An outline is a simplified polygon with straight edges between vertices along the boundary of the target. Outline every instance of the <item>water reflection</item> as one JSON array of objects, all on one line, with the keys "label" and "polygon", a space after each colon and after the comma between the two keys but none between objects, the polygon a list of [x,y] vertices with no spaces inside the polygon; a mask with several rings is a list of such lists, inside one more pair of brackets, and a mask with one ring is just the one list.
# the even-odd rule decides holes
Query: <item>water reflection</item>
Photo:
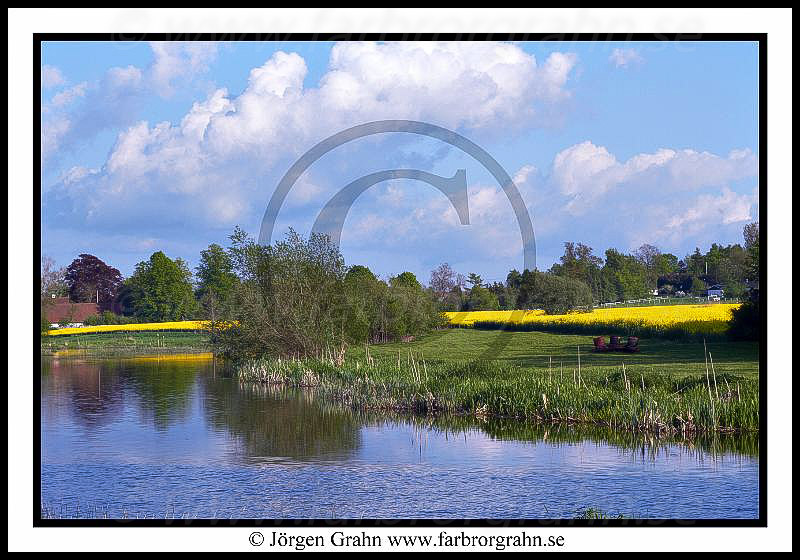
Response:
[{"label": "water reflection", "polygon": [[675,446],[702,454],[718,455],[735,454],[757,457],[759,453],[759,436],[757,432],[738,434],[704,434],[689,436],[679,434],[669,437],[655,437],[649,434],[615,430],[599,426],[560,424],[544,424],[509,418],[478,418],[470,416],[414,416],[381,412],[382,414],[358,413],[361,424],[380,425],[391,425],[404,424],[412,426],[421,432],[433,431],[456,436],[465,432],[478,430],[496,440],[528,442],[544,442],[551,445],[572,444],[589,441],[602,445],[609,445],[622,449],[639,452],[655,459],[661,450]]},{"label": "water reflection", "polygon": [[634,451],[655,459],[661,450],[676,445],[691,451],[713,455],[734,454],[757,457],[759,452],[758,433],[704,435],[689,437],[655,438],[647,435],[592,426],[548,425],[511,419],[462,416],[413,416],[403,414],[358,412],[316,398],[313,391],[237,382],[223,364],[205,355],[166,355],[107,360],[72,358],[42,358],[42,420],[49,425],[65,412],[86,429],[96,429],[121,420],[125,408],[137,416],[136,422],[144,430],[148,425],[162,432],[178,424],[202,420],[210,430],[224,433],[237,442],[232,455],[248,464],[283,459],[304,460],[346,458],[360,448],[361,430],[364,426],[410,426],[419,431],[456,435],[477,431],[499,441],[542,442],[555,445],[588,441]]},{"label": "water reflection", "polygon": [[[120,378],[118,369],[107,363],[92,362],[79,359],[71,359],[67,360],[42,358],[42,378],[43,392],[48,396],[41,401],[43,420],[56,419],[63,411],[67,411],[74,420],[87,429],[96,428],[107,424],[117,418],[122,410],[124,394],[124,384]],[[49,398],[55,395],[59,398]]]},{"label": "water reflection", "polygon": [[223,365],[207,356],[164,355],[107,360],[75,357],[42,359],[42,409],[44,426],[65,431],[64,416],[68,415],[80,426],[87,446],[100,437],[102,429],[125,423],[127,430],[116,430],[127,439],[153,428],[167,438],[175,436],[170,431],[181,431],[183,436],[202,440],[217,431],[226,434],[236,445],[222,449],[227,458],[247,463],[256,463],[287,459],[303,461],[320,458],[345,458],[359,447],[359,424],[353,414],[336,406],[329,406],[314,398],[311,393],[279,389],[258,384],[243,384],[232,378]]},{"label": "water reflection", "polygon": [[218,430],[224,430],[236,439],[243,447],[239,454],[247,463],[258,463],[284,458],[299,460],[345,458],[359,447],[359,426],[352,414],[337,407],[325,406],[308,393],[275,388],[253,383],[240,383],[233,380],[221,380],[205,376],[200,378],[205,392],[204,411],[209,424]]},{"label": "water reflection", "polygon": [[74,356],[42,359],[42,498],[54,507],[81,502],[114,517],[133,509],[152,514],[172,508],[190,516],[279,517],[444,517],[467,518],[570,517],[583,506],[647,517],[754,517],[758,509],[758,434],[685,439],[653,439],[637,434],[597,428],[539,424],[510,419],[457,416],[430,417],[358,412],[316,397],[312,391],[240,383],[209,357],[180,355],[109,359]]},{"label": "water reflection", "polygon": [[198,363],[187,362],[182,360],[136,358],[116,361],[113,366],[126,383],[126,387],[137,401],[136,405],[143,422],[151,422],[156,429],[165,430],[179,422],[183,422],[189,417],[193,392],[196,386],[198,370],[203,371],[208,370],[208,362],[204,360]]}]

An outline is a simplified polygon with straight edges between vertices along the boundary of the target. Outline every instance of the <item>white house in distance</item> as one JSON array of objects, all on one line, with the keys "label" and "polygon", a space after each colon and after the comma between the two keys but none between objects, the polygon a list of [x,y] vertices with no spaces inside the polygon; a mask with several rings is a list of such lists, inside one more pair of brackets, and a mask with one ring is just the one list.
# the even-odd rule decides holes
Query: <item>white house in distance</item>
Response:
[{"label": "white house in distance", "polygon": [[718,297],[720,298],[724,297],[724,288],[720,285],[715,285],[710,287],[707,291],[707,297]]}]

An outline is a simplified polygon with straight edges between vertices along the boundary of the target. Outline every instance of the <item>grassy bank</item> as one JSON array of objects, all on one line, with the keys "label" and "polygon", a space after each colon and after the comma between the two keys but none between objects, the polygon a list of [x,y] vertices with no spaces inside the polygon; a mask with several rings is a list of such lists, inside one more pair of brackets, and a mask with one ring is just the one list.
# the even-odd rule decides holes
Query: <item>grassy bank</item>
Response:
[{"label": "grassy bank", "polygon": [[[583,423],[639,432],[658,433],[752,432],[758,429],[757,347],[720,343],[709,345],[711,356],[706,373],[703,345],[643,341],[641,355],[590,354],[590,338],[538,333],[500,333],[455,329],[406,345],[389,345],[351,350],[342,363],[319,359],[295,360],[256,360],[241,364],[237,372],[241,380],[314,388],[318,394],[359,410],[387,410],[427,414],[444,413],[523,418],[552,423]],[[494,354],[491,362],[480,357]],[[578,348],[582,346],[581,357],[578,364]]]},{"label": "grassy bank", "polygon": [[93,354],[111,355],[158,351],[162,353],[182,353],[208,352],[210,348],[210,343],[208,335],[202,332],[158,332],[142,331],[140,332],[98,332],[42,337],[40,343],[41,351],[44,355],[67,351],[81,351]]},{"label": "grassy bank", "polygon": [[[396,359],[398,352],[404,355],[410,351],[425,358],[427,362],[472,361],[497,361],[526,368],[557,369],[562,365],[566,373],[577,367],[577,354],[579,346],[583,375],[610,375],[624,364],[632,374],[656,375],[675,381],[688,376],[705,376],[704,345],[702,341],[674,341],[655,338],[643,338],[639,344],[641,351],[635,354],[619,353],[593,353],[592,335],[579,335],[539,332],[519,332],[485,331],[469,329],[444,329],[411,343],[398,343],[370,346],[369,353],[374,358],[387,357]],[[759,347],[757,342],[734,342],[722,341],[707,341],[706,348],[711,355],[716,373],[743,376],[757,381],[759,371]],[[348,352],[348,358],[365,360],[365,347],[352,347]]]}]

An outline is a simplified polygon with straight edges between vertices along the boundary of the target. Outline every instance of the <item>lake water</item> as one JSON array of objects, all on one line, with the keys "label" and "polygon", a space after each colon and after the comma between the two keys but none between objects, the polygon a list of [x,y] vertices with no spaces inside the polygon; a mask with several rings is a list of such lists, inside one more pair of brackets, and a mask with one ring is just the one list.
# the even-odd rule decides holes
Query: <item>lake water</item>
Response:
[{"label": "lake water", "polygon": [[317,399],[312,393],[243,383],[224,375],[218,364],[200,354],[111,359],[80,357],[42,358],[41,426],[42,502],[47,515],[59,517],[326,518],[571,518],[587,506],[632,517],[669,518],[758,518],[758,436],[687,442],[656,442],[620,433],[537,426],[517,421],[363,415]]}]

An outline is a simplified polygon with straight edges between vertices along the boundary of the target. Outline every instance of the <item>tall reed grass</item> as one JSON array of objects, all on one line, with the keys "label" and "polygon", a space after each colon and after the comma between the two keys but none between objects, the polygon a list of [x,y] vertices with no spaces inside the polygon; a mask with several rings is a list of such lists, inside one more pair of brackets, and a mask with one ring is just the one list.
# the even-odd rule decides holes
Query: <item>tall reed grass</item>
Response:
[{"label": "tall reed grass", "polygon": [[552,368],[531,369],[500,362],[429,362],[420,354],[408,352],[395,358],[346,359],[343,363],[332,359],[259,359],[239,364],[237,373],[240,380],[301,387],[314,387],[316,393],[357,410],[380,410],[430,414],[445,413],[466,414],[478,417],[514,417],[544,422],[593,424],[614,429],[660,434],[757,431],[759,426],[758,385],[757,380],[731,375],[718,375],[709,368],[709,375],[692,376],[676,381],[664,376],[640,373],[624,366],[609,374],[608,368],[585,367],[568,370]]}]

